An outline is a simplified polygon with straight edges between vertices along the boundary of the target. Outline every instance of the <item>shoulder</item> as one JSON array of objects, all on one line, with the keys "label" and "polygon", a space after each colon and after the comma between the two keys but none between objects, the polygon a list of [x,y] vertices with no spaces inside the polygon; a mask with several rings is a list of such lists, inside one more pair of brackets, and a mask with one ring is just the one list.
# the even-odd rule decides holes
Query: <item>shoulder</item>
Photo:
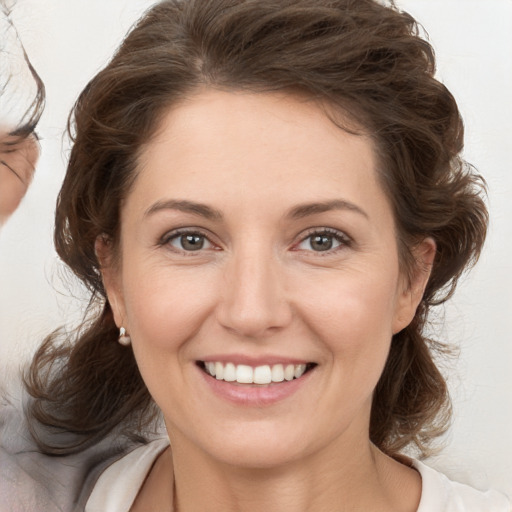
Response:
[{"label": "shoulder", "polygon": [[85,512],[125,512],[129,511],[143,483],[157,458],[169,445],[169,439],[161,438],[136,448],[121,457],[104,470],[98,479],[86,504]]},{"label": "shoulder", "polygon": [[60,505],[48,478],[51,471],[43,456],[38,453],[34,444],[31,440],[20,408],[15,406],[2,396],[0,406],[0,512],[6,512],[16,510],[36,510],[40,509],[50,512],[58,510]]},{"label": "shoulder", "polygon": [[418,470],[422,478],[422,494],[418,512],[429,512],[433,511],[440,512],[512,512],[512,502],[503,494],[497,491],[491,490],[483,492],[467,485],[451,481],[443,474],[418,461],[414,460],[412,463],[413,467]]},{"label": "shoulder", "polygon": [[17,510],[38,510],[38,507],[43,507],[40,509],[50,512],[57,512],[58,508],[50,491],[43,482],[36,480],[31,473],[20,464],[17,458],[0,446],[0,512],[11,512]]},{"label": "shoulder", "polygon": [[11,402],[0,395],[0,512],[9,512],[25,510],[52,512],[65,512],[73,510],[82,510],[99,476],[106,467],[133,448],[134,442],[111,437],[79,453],[56,457],[42,454],[30,435],[21,403]]}]

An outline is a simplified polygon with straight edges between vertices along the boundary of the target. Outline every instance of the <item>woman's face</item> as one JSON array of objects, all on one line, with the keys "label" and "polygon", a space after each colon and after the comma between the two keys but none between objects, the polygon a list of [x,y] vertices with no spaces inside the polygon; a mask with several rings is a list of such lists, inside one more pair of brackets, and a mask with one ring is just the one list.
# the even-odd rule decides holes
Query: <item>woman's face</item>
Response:
[{"label": "woman's face", "polygon": [[[428,273],[422,272],[408,284],[400,271],[392,209],[377,179],[375,154],[369,137],[352,135],[336,127],[316,104],[289,96],[210,91],[201,93],[169,111],[156,137],[144,147],[139,162],[140,172],[122,210],[121,264],[105,270],[104,278],[117,323],[128,329],[139,368],[152,396],[163,411],[174,451],[193,451],[227,463],[251,467],[267,467],[323,454],[329,457],[367,443],[372,394],[383,369],[393,334],[405,327],[414,315]],[[434,243],[427,240],[416,251],[427,264],[433,258]]]},{"label": "woman's face", "polygon": [[3,134],[0,127],[0,227],[16,209],[24,196],[32,179],[36,163],[39,156],[39,146],[35,136],[30,136],[20,141],[16,138],[7,134]]}]

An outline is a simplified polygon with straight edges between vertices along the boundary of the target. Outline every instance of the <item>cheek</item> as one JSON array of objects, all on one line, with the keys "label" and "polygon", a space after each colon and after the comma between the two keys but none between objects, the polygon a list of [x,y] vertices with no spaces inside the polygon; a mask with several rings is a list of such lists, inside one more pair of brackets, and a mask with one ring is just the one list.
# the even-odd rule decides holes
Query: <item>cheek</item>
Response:
[{"label": "cheek", "polygon": [[[148,349],[159,351],[175,350],[193,336],[210,312],[213,299],[210,286],[204,285],[211,282],[211,276],[205,275],[205,272],[198,268],[174,272],[170,268],[163,266],[138,265],[136,264],[127,269],[127,277],[123,283],[123,294],[129,329],[135,345],[143,345]],[[139,276],[137,269],[143,269]]]},{"label": "cheek", "polygon": [[333,366],[343,366],[343,375],[371,371],[375,373],[381,372],[386,359],[393,332],[393,327],[397,298],[397,275],[371,272],[369,270],[342,274],[338,277],[328,276],[323,280],[311,285],[301,307],[303,317],[311,330],[315,333],[315,337],[328,347]]},{"label": "cheek", "polygon": [[307,289],[308,293],[303,295],[303,309],[306,315],[309,310],[311,322],[327,327],[332,325],[333,330],[350,331],[357,337],[373,331],[379,331],[391,336],[397,301],[398,275],[393,272],[373,272],[364,269],[347,272],[333,273],[320,279],[311,280],[303,289]]},{"label": "cheek", "polygon": [[171,272],[169,268],[146,265],[133,265],[130,270],[126,265],[123,283],[123,291],[125,310],[134,353],[139,369],[149,391],[155,401],[167,415],[176,413],[185,414],[181,397],[187,394],[187,375],[185,362],[189,361],[189,342],[199,330],[209,314],[211,301],[206,286],[198,287],[207,280],[205,276],[199,275],[196,268],[196,279],[193,279],[194,272]]},{"label": "cheek", "polygon": [[[396,281],[393,276],[367,271],[340,273],[310,283],[308,292],[301,304],[300,314],[307,326],[307,332],[313,335],[325,358],[322,362],[324,367],[322,391],[317,398],[317,407],[318,415],[326,430],[326,439],[331,435],[336,435],[353,425],[357,425],[361,428],[367,428],[374,390],[381,376],[388,356],[392,335],[392,324],[396,299]],[[325,414],[331,421],[324,422]]]},{"label": "cheek", "polygon": [[0,165],[0,217],[7,217],[14,212],[24,196],[27,189],[25,185],[10,171],[2,165]]}]

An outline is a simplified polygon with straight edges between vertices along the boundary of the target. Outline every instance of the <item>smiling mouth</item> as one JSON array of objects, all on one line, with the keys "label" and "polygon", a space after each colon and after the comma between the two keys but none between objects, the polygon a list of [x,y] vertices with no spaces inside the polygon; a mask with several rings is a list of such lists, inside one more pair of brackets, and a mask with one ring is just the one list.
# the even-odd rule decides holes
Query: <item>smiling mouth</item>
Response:
[{"label": "smiling mouth", "polygon": [[205,373],[214,378],[221,381],[243,384],[267,385],[290,381],[301,378],[305,374],[318,365],[316,363],[298,364],[285,364],[263,365],[253,367],[248,365],[208,361],[198,361],[197,364]]}]

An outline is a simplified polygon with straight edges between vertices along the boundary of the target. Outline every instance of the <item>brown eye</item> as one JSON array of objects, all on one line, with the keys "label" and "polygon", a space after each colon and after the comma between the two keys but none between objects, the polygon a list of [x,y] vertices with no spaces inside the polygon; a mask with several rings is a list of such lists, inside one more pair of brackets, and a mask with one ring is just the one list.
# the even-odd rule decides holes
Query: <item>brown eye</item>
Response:
[{"label": "brown eye", "polygon": [[331,233],[331,231],[320,231],[311,234],[302,240],[296,247],[296,249],[303,251],[323,252],[334,251],[345,246],[350,245],[349,240],[343,233],[336,231]]},{"label": "brown eye", "polygon": [[205,249],[210,248],[212,245],[205,236],[199,233],[187,233],[183,234],[180,234],[173,237],[169,240],[169,244],[173,247],[179,250],[188,252],[199,251]]}]

